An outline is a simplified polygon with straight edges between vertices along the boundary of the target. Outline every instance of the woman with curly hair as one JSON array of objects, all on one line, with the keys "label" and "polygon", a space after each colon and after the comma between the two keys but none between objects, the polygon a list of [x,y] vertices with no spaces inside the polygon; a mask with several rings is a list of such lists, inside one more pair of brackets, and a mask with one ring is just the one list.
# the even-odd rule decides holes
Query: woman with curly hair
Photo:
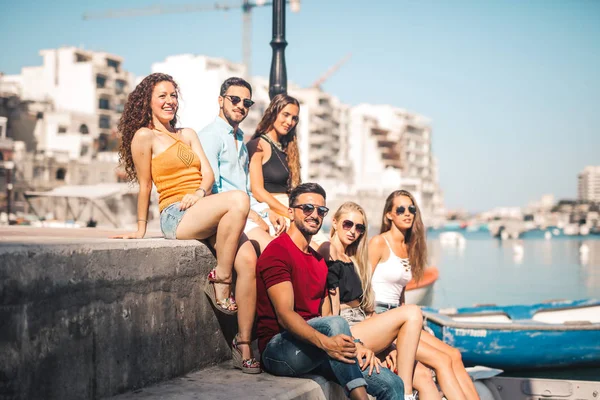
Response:
[{"label": "woman with curly hair", "polygon": [[[232,350],[235,366],[248,373],[260,373],[260,365],[252,356],[250,337],[255,314],[256,298],[255,268],[256,264],[256,255],[250,242],[241,237],[249,209],[249,196],[240,190],[211,195],[214,178],[213,172],[196,134],[191,128],[176,128],[179,91],[176,83],[170,75],[155,73],[145,77],[129,96],[118,126],[122,139],[120,150],[120,163],[124,165],[129,181],[138,181],[139,187],[137,219],[138,229],[133,233],[115,236],[124,239],[141,238],[145,237],[152,182],[156,185],[159,196],[160,222],[162,232],[167,239],[207,239],[216,250],[217,265],[208,276],[205,291],[218,310],[229,315],[237,314],[239,331]],[[235,300],[231,292],[233,267],[237,274]]]},{"label": "woman with curly hair", "polygon": [[258,201],[267,203],[271,209],[284,217],[288,217],[288,194],[290,190],[300,184],[300,166],[296,130],[299,117],[299,102],[294,98],[285,94],[278,94],[272,100],[257,127],[256,132],[247,145],[250,157],[250,163],[249,170],[252,193]]},{"label": "woman with curly hair", "polygon": [[[398,307],[405,307],[405,287],[413,277],[418,281],[422,278],[427,261],[427,252],[425,230],[417,203],[412,194],[404,190],[398,190],[391,193],[386,200],[382,218],[380,234],[372,238],[369,243],[369,262],[373,269],[372,284],[375,295],[375,312],[385,313]],[[422,331],[416,355],[417,361],[435,370],[438,382],[447,400],[479,399],[472,381],[465,369],[459,351],[441,341],[426,331]],[[437,388],[431,384],[431,373],[417,364],[414,381],[419,393],[420,398],[440,398]],[[393,353],[386,361],[393,367],[395,358]],[[418,381],[424,382],[419,386]]]}]

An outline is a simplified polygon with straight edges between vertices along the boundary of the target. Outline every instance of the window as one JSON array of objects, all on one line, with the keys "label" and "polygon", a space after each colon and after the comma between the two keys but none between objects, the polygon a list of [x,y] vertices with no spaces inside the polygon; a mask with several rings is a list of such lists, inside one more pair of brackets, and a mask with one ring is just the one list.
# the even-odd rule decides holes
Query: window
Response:
[{"label": "window", "polygon": [[124,93],[126,85],[126,81],[118,79],[115,82],[115,86],[116,92],[117,94],[121,94]]},{"label": "window", "polygon": [[115,111],[119,113],[122,113],[124,109],[124,104],[116,104],[115,107]]},{"label": "window", "polygon": [[79,132],[82,134],[89,134],[89,130],[86,124],[82,124],[79,129]]},{"label": "window", "polygon": [[85,62],[90,61],[90,57],[87,56],[83,54],[79,53],[75,53],[75,62],[79,63],[80,62]]},{"label": "window", "polygon": [[99,128],[104,129],[109,129],[110,127],[110,117],[105,115],[100,115],[99,118]]},{"label": "window", "polygon": [[58,168],[56,172],[56,180],[64,181],[66,176],[66,169],[64,168]]},{"label": "window", "polygon": [[96,84],[97,88],[105,88],[107,79],[106,77],[101,75],[97,75],[96,78]]},{"label": "window", "polygon": [[67,132],[67,127],[65,126],[60,125],[58,128],[58,132],[59,134],[63,134]]},{"label": "window", "polygon": [[82,145],[80,151],[80,156],[82,156],[82,157],[88,154],[89,150],[89,146],[87,145]]},{"label": "window", "polygon": [[107,135],[109,134],[103,133],[99,135],[98,140],[98,151],[107,151],[108,149],[108,142],[109,136]]},{"label": "window", "polygon": [[101,109],[108,110],[110,110],[110,107],[109,100],[105,98],[100,98],[98,107]]},{"label": "window", "polygon": [[115,69],[116,72],[119,72],[120,62],[116,60],[111,59],[107,59],[107,66]]}]

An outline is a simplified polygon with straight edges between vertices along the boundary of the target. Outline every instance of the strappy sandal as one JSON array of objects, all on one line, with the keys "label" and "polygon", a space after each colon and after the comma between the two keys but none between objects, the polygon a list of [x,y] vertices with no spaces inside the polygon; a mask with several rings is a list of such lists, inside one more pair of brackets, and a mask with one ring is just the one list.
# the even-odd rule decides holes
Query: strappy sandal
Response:
[{"label": "strappy sandal", "polygon": [[235,315],[237,312],[237,305],[234,298],[231,295],[227,298],[221,299],[217,299],[214,284],[221,284],[232,285],[232,280],[227,281],[217,278],[216,269],[217,268],[213,268],[208,275],[204,290],[205,293],[211,301],[215,308],[227,315]]},{"label": "strappy sandal", "polygon": [[251,346],[251,341],[238,341],[238,337],[237,333],[233,340],[232,345],[232,359],[234,368],[241,369],[243,373],[252,374],[257,374],[261,373],[261,369],[260,362],[253,357],[248,359],[243,359],[242,351],[237,346],[243,344]]}]

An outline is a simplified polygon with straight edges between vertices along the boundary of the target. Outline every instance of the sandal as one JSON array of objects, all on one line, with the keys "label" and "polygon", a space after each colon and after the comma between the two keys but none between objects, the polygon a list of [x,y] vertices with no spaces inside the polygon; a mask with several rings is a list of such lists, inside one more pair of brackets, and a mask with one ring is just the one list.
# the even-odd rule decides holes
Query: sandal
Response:
[{"label": "sandal", "polygon": [[216,269],[217,268],[213,268],[208,275],[204,290],[205,293],[211,301],[214,307],[225,314],[230,315],[235,315],[237,312],[237,305],[234,298],[231,295],[227,298],[221,299],[217,299],[214,284],[223,284],[232,285],[232,280],[227,281],[217,278]]},{"label": "sandal", "polygon": [[232,345],[232,359],[234,368],[241,369],[243,373],[252,374],[258,374],[262,372],[261,369],[260,362],[253,357],[248,359],[243,359],[242,352],[237,346],[243,344],[251,346],[251,341],[239,341],[237,333],[233,340]]}]

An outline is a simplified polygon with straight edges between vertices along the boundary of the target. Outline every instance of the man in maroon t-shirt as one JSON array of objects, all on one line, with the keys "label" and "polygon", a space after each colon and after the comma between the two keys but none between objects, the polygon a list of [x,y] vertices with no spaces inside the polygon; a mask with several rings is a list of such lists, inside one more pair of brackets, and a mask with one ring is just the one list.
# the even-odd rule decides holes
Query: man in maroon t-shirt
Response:
[{"label": "man in maroon t-shirt", "polygon": [[333,374],[351,399],[367,399],[366,382],[356,359],[357,349],[346,321],[340,316],[320,317],[323,307],[327,307],[326,296],[326,285],[327,267],[323,259],[309,246],[312,235],[317,233],[328,210],[325,206],[325,192],[319,184],[305,183],[292,190],[289,197],[289,212],[291,223],[289,230],[271,242],[263,252],[257,264],[257,306],[258,326],[257,331],[264,369],[274,375],[287,376],[297,376],[311,372],[329,376]]}]

